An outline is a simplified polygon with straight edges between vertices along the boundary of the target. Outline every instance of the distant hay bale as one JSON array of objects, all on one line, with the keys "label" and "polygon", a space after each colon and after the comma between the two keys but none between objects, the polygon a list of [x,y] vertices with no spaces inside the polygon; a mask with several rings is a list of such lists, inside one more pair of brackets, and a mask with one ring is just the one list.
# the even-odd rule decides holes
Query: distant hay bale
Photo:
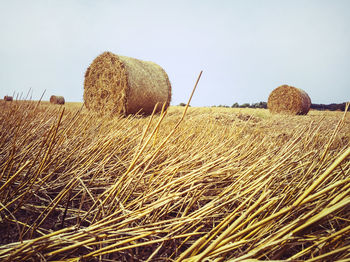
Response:
[{"label": "distant hay bale", "polygon": [[112,114],[120,114],[125,115],[138,113],[145,114],[151,114],[156,104],[159,103],[156,112],[161,110],[163,104],[165,103],[165,109],[169,106],[171,98],[171,85],[167,73],[158,65],[152,62],[138,60],[138,59],[117,55],[110,52],[104,52],[93,60],[91,64],[87,69],[85,74],[84,89],[84,101],[87,108],[94,111]]},{"label": "distant hay bale", "polygon": [[61,105],[65,104],[65,100],[63,96],[58,96],[52,95],[50,98],[50,103],[55,104],[59,104]]},{"label": "distant hay bale", "polygon": [[13,101],[13,97],[11,96],[4,96],[4,101]]},{"label": "distant hay bale", "polygon": [[311,104],[311,100],[307,93],[301,89],[286,85],[282,85],[272,91],[270,95],[269,95],[267,107],[271,113],[291,114],[294,115],[305,115],[309,112]]}]

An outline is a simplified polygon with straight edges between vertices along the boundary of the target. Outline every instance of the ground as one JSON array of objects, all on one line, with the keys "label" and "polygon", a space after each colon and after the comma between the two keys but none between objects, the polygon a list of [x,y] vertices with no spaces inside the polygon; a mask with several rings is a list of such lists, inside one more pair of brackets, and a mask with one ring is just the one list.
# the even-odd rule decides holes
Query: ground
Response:
[{"label": "ground", "polygon": [[52,105],[47,102],[26,101],[0,102],[0,228],[1,234],[0,259],[9,260],[51,261],[55,260],[114,261],[241,261],[245,259],[270,260],[317,261],[349,259],[350,207],[349,177],[350,169],[350,113],[311,110],[307,116],[273,115],[266,109],[208,108],[189,107],[183,120],[179,123],[185,107],[170,106],[166,113],[153,116],[108,116],[88,111],[79,103],[67,103],[63,106]]}]

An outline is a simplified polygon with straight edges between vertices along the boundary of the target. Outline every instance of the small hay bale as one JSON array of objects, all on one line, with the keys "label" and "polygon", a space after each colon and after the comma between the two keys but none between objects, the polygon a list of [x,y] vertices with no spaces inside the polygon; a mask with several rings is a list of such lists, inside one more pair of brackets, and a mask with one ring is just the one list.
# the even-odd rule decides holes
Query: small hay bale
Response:
[{"label": "small hay bale", "polygon": [[52,95],[50,98],[50,103],[55,104],[59,104],[61,105],[65,104],[65,100],[63,96],[58,96]]},{"label": "small hay bale", "polygon": [[270,95],[269,95],[267,107],[271,113],[276,113],[296,115],[305,115],[309,112],[311,104],[311,100],[307,93],[301,89],[286,85],[282,85],[272,91]]},{"label": "small hay bale", "polygon": [[117,55],[110,52],[104,52],[93,60],[92,64],[86,69],[84,84],[84,101],[87,108],[94,111],[112,114],[119,114],[124,115],[140,113],[146,115],[151,114],[156,104],[159,103],[156,112],[161,110],[163,104],[165,103],[165,109],[169,106],[171,98],[171,85],[167,74],[160,66],[152,62],[138,60],[138,59]]},{"label": "small hay bale", "polygon": [[4,101],[13,101],[13,97],[11,96],[4,96]]}]

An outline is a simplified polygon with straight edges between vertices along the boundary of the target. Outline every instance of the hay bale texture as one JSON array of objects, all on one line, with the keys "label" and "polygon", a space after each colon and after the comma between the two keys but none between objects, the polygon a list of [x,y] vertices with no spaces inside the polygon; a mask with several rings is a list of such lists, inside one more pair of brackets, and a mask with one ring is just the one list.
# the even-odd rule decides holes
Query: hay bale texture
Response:
[{"label": "hay bale texture", "polygon": [[61,104],[61,105],[65,104],[65,100],[63,96],[58,96],[52,95],[50,98],[50,103],[55,104]]},{"label": "hay bale texture", "polygon": [[4,96],[4,101],[13,101],[13,97],[11,96]]},{"label": "hay bale texture", "polygon": [[307,93],[301,89],[292,86],[286,85],[282,85],[272,91],[270,95],[269,95],[267,107],[271,113],[275,113],[297,115],[305,115],[309,112],[311,104],[311,100]]},{"label": "hay bale texture", "polygon": [[157,112],[161,110],[162,105],[165,103],[166,108],[169,106],[171,98],[171,85],[167,74],[160,66],[152,62],[148,62],[128,57],[116,55],[110,52],[104,52],[93,60],[85,73],[84,90],[84,101],[87,108],[94,111],[113,114],[120,114],[125,115],[138,113],[145,114],[151,114],[156,104],[158,103]]}]

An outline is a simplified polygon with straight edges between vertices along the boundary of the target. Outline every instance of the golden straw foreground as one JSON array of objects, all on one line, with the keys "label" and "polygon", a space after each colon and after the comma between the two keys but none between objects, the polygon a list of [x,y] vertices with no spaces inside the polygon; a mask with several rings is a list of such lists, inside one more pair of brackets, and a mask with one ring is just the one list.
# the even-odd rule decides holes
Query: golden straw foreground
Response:
[{"label": "golden straw foreground", "polygon": [[24,101],[10,103],[0,102],[0,261],[105,261],[165,261],[169,262],[228,261],[335,261],[350,261],[350,113],[312,110],[305,116],[271,114],[265,109],[170,107],[160,114],[143,117],[97,116],[76,103],[67,103],[61,108],[45,102]]}]

